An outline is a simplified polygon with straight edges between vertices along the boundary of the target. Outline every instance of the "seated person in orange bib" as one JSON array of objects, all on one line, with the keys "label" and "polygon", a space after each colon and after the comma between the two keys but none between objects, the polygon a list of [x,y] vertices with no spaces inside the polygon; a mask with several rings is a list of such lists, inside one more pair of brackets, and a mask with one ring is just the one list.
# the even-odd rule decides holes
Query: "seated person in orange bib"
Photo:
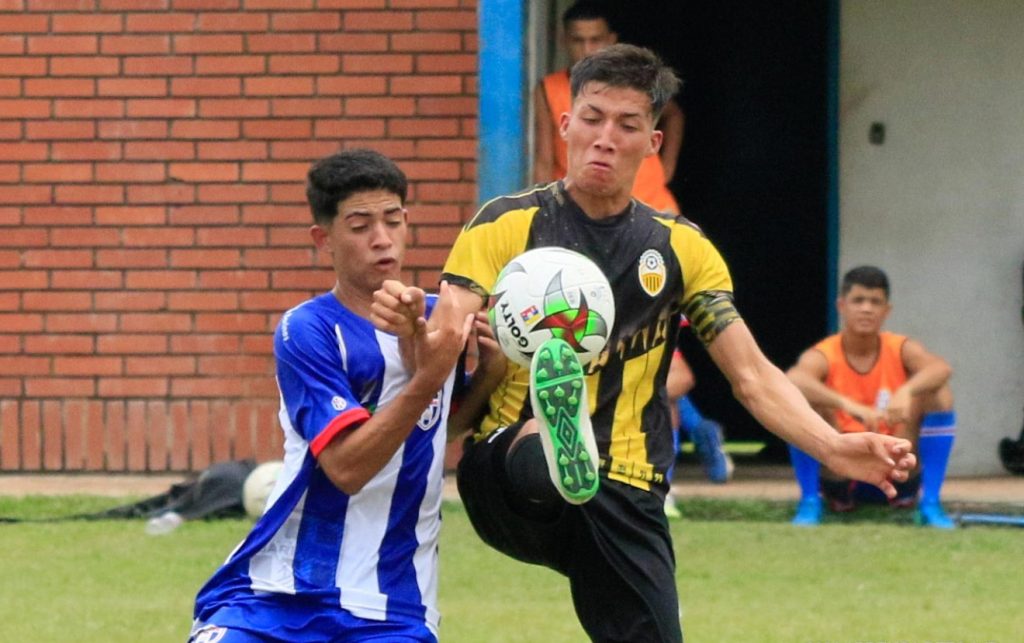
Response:
[{"label": "seated person in orange bib", "polygon": [[[567,172],[567,145],[559,133],[559,124],[562,114],[572,111],[569,68],[547,74],[535,90],[535,139],[534,180],[543,183],[564,178]],[[684,134],[684,114],[676,102],[671,99],[663,109],[658,125],[664,136],[659,153],[647,157],[642,161],[633,185],[632,195],[657,211],[679,214],[680,208],[667,186],[674,173]],[[579,0],[565,11],[562,18],[564,44],[573,65],[583,58],[617,42],[619,37],[612,27],[607,3],[596,0]]]},{"label": "seated person in orange bib", "polygon": [[[898,496],[889,502],[894,506],[911,507],[917,499],[916,523],[937,528],[952,528],[954,524],[943,511],[939,497],[954,439],[956,421],[949,381],[953,370],[945,360],[927,351],[919,341],[881,329],[891,309],[889,281],[883,270],[869,265],[852,269],[844,276],[837,305],[842,321],[842,329],[804,352],[787,374],[817,411],[840,432],[848,433],[869,431],[910,439],[918,456],[919,467],[906,482],[896,484]],[[818,487],[833,511],[851,511],[858,502],[887,502],[880,490],[867,483],[852,481],[820,469],[818,461],[791,446],[791,458],[802,495],[793,524],[819,525],[823,509]]]}]

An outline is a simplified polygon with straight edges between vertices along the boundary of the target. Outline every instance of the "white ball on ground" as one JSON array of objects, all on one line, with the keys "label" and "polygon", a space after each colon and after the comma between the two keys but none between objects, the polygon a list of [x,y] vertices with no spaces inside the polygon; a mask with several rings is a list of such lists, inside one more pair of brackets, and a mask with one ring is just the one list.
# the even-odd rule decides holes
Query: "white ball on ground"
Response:
[{"label": "white ball on ground", "polygon": [[272,492],[283,467],[283,461],[270,461],[258,465],[246,478],[243,484],[243,505],[247,515],[254,519],[259,518],[264,512],[268,498]]}]

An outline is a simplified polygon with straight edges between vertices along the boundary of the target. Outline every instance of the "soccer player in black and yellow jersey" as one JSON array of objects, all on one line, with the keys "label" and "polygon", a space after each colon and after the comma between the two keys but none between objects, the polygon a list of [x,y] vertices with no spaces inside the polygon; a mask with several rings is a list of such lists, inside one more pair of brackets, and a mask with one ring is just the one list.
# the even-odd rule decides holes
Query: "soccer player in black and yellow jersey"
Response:
[{"label": "soccer player in black and yellow jersey", "polygon": [[[908,441],[870,433],[839,435],[814,412],[784,374],[765,358],[733,305],[732,284],[726,265],[710,241],[684,218],[661,215],[629,195],[642,158],[657,153],[662,136],[654,127],[661,109],[678,88],[679,80],[651,51],[630,45],[613,45],[578,62],[571,71],[572,110],[560,117],[560,133],[569,147],[566,179],[488,202],[464,228],[444,266],[443,277],[466,312],[479,311],[506,262],[530,247],[563,246],[587,255],[604,271],[614,290],[617,314],[607,348],[586,369],[585,386],[579,388],[588,412],[570,423],[578,435],[561,436],[571,443],[588,443],[592,429],[598,457],[596,494],[581,504],[579,495],[566,502],[565,480],[551,480],[547,452],[537,430],[565,429],[541,418],[548,407],[530,385],[547,384],[552,366],[572,384],[572,359],[536,358],[530,371],[503,361],[481,322],[479,344],[487,354],[451,429],[486,406],[459,464],[458,483],[466,511],[479,535],[491,546],[519,560],[545,565],[568,577],[578,618],[591,639],[603,641],[678,641],[682,639],[671,537],[663,510],[666,471],[674,454],[665,383],[681,313],[686,315],[743,404],[770,430],[853,478],[867,480],[893,495],[893,480],[903,481],[915,461]],[[405,303],[414,300],[401,283],[389,282],[375,296],[374,314],[377,327],[406,337],[425,325]]]}]

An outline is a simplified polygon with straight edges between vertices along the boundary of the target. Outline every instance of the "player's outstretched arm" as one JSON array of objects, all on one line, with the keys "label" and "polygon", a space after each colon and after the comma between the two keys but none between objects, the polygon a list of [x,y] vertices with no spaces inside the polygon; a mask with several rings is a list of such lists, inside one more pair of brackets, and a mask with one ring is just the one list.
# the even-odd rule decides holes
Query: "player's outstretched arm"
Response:
[{"label": "player's outstretched arm", "polygon": [[485,312],[481,311],[476,313],[473,331],[475,337],[477,350],[477,366],[472,375],[469,386],[459,401],[458,408],[449,417],[449,440],[456,440],[473,427],[486,407],[490,396],[503,379],[508,365],[508,361],[494,336]]},{"label": "player's outstretched arm", "polygon": [[873,433],[839,434],[814,412],[801,393],[780,370],[766,359],[743,321],[739,319],[725,328],[708,346],[709,354],[731,383],[734,394],[761,424],[783,439],[794,444],[836,473],[876,485],[891,498],[896,494],[891,481],[904,481],[915,462],[909,441]]}]

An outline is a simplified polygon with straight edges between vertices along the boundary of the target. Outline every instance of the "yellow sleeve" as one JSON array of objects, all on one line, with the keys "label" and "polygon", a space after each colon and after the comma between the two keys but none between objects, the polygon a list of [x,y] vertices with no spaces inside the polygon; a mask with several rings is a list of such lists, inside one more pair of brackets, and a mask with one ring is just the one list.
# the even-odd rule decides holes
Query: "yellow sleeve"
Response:
[{"label": "yellow sleeve", "polygon": [[716,248],[696,227],[685,223],[677,223],[673,228],[671,239],[672,247],[681,265],[684,291],[681,303],[684,308],[696,294],[703,292],[732,292],[733,286],[728,268]]},{"label": "yellow sleeve", "polygon": [[442,278],[452,283],[466,287],[486,298],[489,294],[500,272],[511,259],[525,251],[531,222],[538,208],[514,209],[495,213],[487,211],[492,204],[487,204],[465,227],[456,240],[443,269]]}]

